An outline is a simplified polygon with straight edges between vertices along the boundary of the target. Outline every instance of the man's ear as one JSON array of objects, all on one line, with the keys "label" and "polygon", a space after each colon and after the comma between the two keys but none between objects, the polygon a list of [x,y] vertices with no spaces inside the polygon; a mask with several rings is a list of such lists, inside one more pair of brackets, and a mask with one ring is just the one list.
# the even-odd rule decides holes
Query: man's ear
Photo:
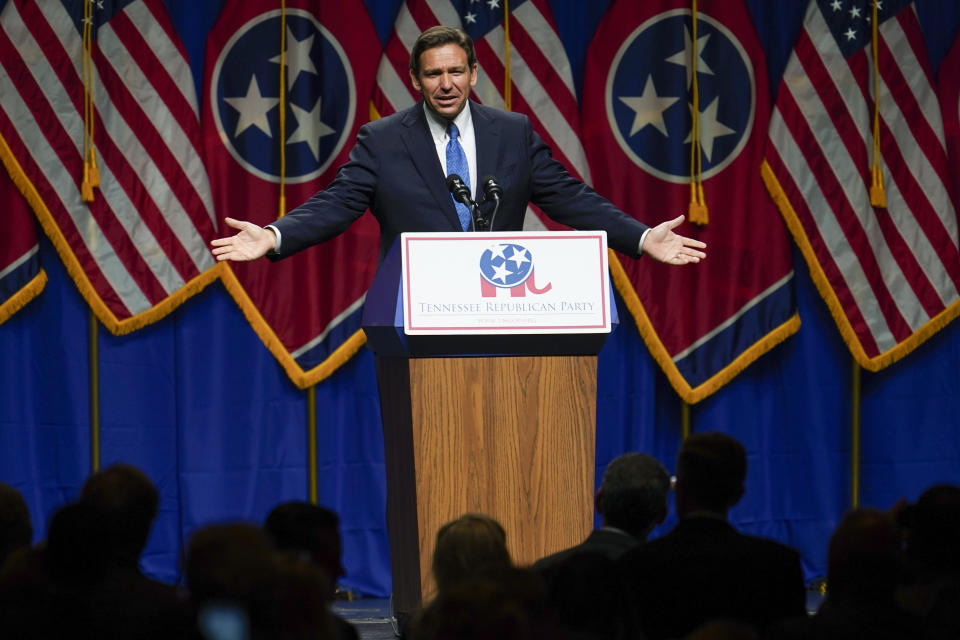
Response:
[{"label": "man's ear", "polygon": [[602,508],[602,489],[598,489],[595,495],[594,501],[596,512],[602,514],[603,513]]},{"label": "man's ear", "polygon": [[420,82],[418,78],[413,69],[408,69],[409,73],[411,82],[415,90],[419,93],[422,91]]}]

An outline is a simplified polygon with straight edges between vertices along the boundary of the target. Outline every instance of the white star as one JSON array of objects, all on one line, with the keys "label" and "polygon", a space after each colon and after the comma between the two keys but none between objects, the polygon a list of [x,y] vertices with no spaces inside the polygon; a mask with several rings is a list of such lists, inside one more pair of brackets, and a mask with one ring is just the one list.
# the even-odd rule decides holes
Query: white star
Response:
[{"label": "white star", "polygon": [[879,12],[883,10],[883,7],[882,0],[878,0],[876,1],[876,5],[878,12]]},{"label": "white star", "polygon": [[477,20],[477,15],[471,12],[468,12],[464,17],[466,22],[469,24],[475,24]]},{"label": "white star", "polygon": [[525,250],[521,253],[514,249],[513,255],[507,260],[515,261],[515,268],[519,271],[520,266],[525,263],[529,261],[527,252]]},{"label": "white star", "polygon": [[849,40],[854,40],[856,37],[856,32],[851,28],[844,33],[844,34],[849,42]]},{"label": "white star", "polygon": [[[714,144],[715,139],[721,137],[737,133],[736,131],[717,121],[717,115],[719,103],[719,97],[716,97],[705,110],[701,112],[700,119],[700,143],[702,151],[708,161],[711,161]],[[691,143],[692,139],[692,131],[684,141],[684,144]],[[690,107],[692,111],[692,105]]]},{"label": "white star", "polygon": [[225,102],[239,112],[240,116],[237,123],[237,127],[234,136],[238,136],[251,126],[255,126],[267,135],[272,137],[269,123],[267,119],[267,113],[280,102],[278,98],[266,98],[261,96],[259,86],[255,75],[252,74],[246,95],[242,97],[224,98]]},{"label": "white star", "polygon": [[831,9],[832,8],[834,12],[838,11],[842,9],[842,2],[839,0],[834,0],[831,5]]},{"label": "white star", "polygon": [[92,18],[83,18],[82,22],[85,24],[89,25],[93,25]]},{"label": "white star", "polygon": [[104,10],[104,0],[96,0],[96,3],[98,10]]},{"label": "white star", "polygon": [[631,127],[630,136],[634,135],[648,125],[652,125],[666,137],[668,134],[662,113],[677,101],[679,97],[670,97],[662,98],[657,95],[651,76],[648,75],[642,97],[620,97],[620,101],[626,105],[635,112],[635,117]]},{"label": "white star", "polygon": [[[690,33],[686,26],[684,28],[684,49],[681,51],[665,59],[664,61],[686,67],[687,87],[691,87],[692,71],[692,63],[687,62],[692,60],[692,45]],[[711,75],[715,74],[701,55],[710,35],[708,34],[697,39],[697,72]]]},{"label": "white star", "polygon": [[286,144],[290,145],[300,142],[307,142],[316,161],[319,161],[319,143],[321,138],[336,133],[333,129],[321,121],[321,105],[322,99],[318,98],[312,110],[308,112],[294,104],[290,104],[292,112],[297,121],[297,127],[287,139]]},{"label": "white star", "polygon": [[[297,40],[288,25],[286,39],[287,47],[286,51],[287,75],[287,81],[288,89],[293,86],[301,72],[311,73],[317,76],[318,72],[310,55],[315,34],[311,34],[304,41]],[[281,56],[277,55],[268,61],[278,64],[281,62]]]},{"label": "white star", "polygon": [[504,251],[507,247],[504,245],[495,245],[488,248],[491,252],[491,260],[498,257],[504,260],[506,260],[504,253]]},{"label": "white star", "polygon": [[510,274],[504,262],[504,264],[498,267],[494,265],[494,273],[491,279],[499,279],[504,284],[506,279]]},{"label": "white star", "polygon": [[499,1],[501,0],[488,0],[487,4],[491,10],[494,9],[499,8]]},{"label": "white star", "polygon": [[851,18],[857,18],[861,17],[861,11],[860,7],[852,6],[849,12]]}]

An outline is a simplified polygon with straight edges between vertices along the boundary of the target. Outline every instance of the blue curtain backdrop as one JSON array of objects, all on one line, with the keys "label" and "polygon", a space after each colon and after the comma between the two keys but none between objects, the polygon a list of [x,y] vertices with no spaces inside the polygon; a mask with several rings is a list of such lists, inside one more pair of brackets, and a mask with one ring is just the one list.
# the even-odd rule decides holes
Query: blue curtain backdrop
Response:
[{"label": "blue curtain backdrop", "polygon": [[[193,530],[207,523],[240,519],[259,523],[278,501],[308,498],[306,393],[294,388],[220,284],[212,285],[162,322],[120,338],[98,330],[102,465],[124,460],[143,468],[160,488],[162,507],[142,563],[147,572],[167,581],[178,580],[180,549]],[[693,431],[722,430],[740,439],[748,449],[750,465],[746,495],[731,517],[744,530],[776,538],[801,549],[808,578],[824,574],[828,535],[850,501],[851,358],[798,253],[794,254],[802,330],[740,374],[731,384],[690,410]],[[44,293],[0,327],[0,477],[26,495],[39,540],[54,509],[74,497],[91,467],[89,312],[48,241],[41,240],[41,255],[50,280]],[[878,374],[862,373],[862,503],[886,508],[900,497],[911,499],[935,482],[960,482],[958,363],[960,359],[960,325],[954,323],[904,360]],[[341,513],[347,586],[372,596],[390,593],[382,439],[372,354],[365,350],[317,388],[319,501]],[[621,314],[622,324],[599,356],[597,475],[614,456],[631,449],[652,453],[671,468],[680,439],[681,403],[648,354],[627,314]],[[806,0],[747,0],[766,51],[771,88],[775,91],[803,16]],[[551,4],[579,86],[589,41],[609,2],[554,0]],[[199,84],[203,69],[204,35],[216,20],[221,2],[166,1],[189,54]],[[960,3],[923,0],[916,2],[935,69],[953,41],[960,18]],[[382,41],[388,37],[400,0],[366,0]]]}]

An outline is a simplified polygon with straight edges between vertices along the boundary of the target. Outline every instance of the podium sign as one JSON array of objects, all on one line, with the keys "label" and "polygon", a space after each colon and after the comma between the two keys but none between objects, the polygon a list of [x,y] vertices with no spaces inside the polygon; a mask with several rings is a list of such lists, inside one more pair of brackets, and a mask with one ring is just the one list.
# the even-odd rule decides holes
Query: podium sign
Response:
[{"label": "podium sign", "polygon": [[466,335],[610,333],[611,320],[606,233],[602,231],[512,232],[474,234],[406,233],[401,234],[401,274],[404,331],[408,335]]}]

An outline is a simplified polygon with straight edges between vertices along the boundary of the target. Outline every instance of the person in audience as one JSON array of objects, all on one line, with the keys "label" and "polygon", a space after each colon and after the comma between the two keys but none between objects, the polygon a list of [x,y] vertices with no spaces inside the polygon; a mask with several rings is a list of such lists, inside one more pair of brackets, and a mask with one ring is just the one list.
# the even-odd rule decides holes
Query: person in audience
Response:
[{"label": "person in audience", "polygon": [[506,546],[506,534],[500,523],[487,515],[476,513],[469,513],[443,525],[438,531],[432,562],[432,569],[436,584],[437,592],[441,593],[459,583],[467,581],[477,576],[494,575],[512,567],[512,561]]},{"label": "person in audience", "polygon": [[0,482],[0,569],[1,571],[8,557],[18,550],[29,547],[32,540],[33,530],[29,510],[20,492],[6,484]]},{"label": "person in audience", "polygon": [[[327,595],[329,603],[335,598],[336,582],[346,574],[341,562],[342,546],[339,530],[339,518],[335,512],[324,507],[305,502],[291,501],[279,504],[270,512],[264,524],[264,529],[277,550],[294,556],[320,567],[330,578],[330,589]],[[356,640],[359,636],[355,627],[339,616],[332,616],[341,640]]]},{"label": "person in audience", "polygon": [[540,559],[534,565],[534,569],[541,571],[548,579],[552,569],[570,556],[584,552],[598,552],[615,561],[625,552],[645,540],[654,527],[665,519],[667,512],[667,499],[670,488],[670,480],[667,471],[654,457],[641,453],[626,453],[614,459],[608,464],[595,497],[595,506],[602,519],[602,527],[592,531],[584,541],[577,545]]},{"label": "person in audience", "polygon": [[753,624],[761,633],[772,621],[804,614],[805,592],[799,553],[775,541],[739,533],[728,521],[728,512],[744,494],[747,465],[745,449],[737,440],[720,432],[689,435],[679,450],[676,471],[675,502],[679,523],[663,537],[636,546],[621,557],[620,568],[630,591],[630,599],[640,617],[645,635],[650,639],[682,637],[711,620],[726,619]]},{"label": "person in audience", "polygon": [[928,488],[913,505],[909,505],[901,511],[900,521],[905,541],[905,560],[906,580],[898,594],[898,600],[905,609],[922,618],[928,638],[935,640],[960,638],[960,486],[941,484]]},{"label": "person in audience", "polygon": [[879,640],[924,637],[920,619],[904,612],[895,604],[895,591],[901,580],[900,539],[891,514],[874,509],[862,508],[853,510],[843,518],[831,537],[828,552],[827,596],[814,617],[805,616],[775,624],[768,635],[771,640],[837,640],[851,638],[869,638]]},{"label": "person in audience", "polygon": [[625,638],[633,636],[637,625],[628,603],[620,576],[615,570],[615,561],[624,553],[646,539],[654,527],[665,519],[670,482],[666,469],[653,457],[640,453],[625,453],[608,464],[595,497],[595,505],[603,524],[579,544],[538,560],[532,567],[542,574],[547,582],[548,601],[560,626],[583,637],[604,638]]},{"label": "person in audience", "polygon": [[188,542],[185,560],[185,578],[198,610],[198,626],[207,638],[216,638],[229,628],[232,637],[248,638],[252,640],[336,640],[337,635],[329,609],[330,580],[321,568],[294,555],[277,553],[263,530],[249,523],[230,523],[205,526],[194,533]]}]

